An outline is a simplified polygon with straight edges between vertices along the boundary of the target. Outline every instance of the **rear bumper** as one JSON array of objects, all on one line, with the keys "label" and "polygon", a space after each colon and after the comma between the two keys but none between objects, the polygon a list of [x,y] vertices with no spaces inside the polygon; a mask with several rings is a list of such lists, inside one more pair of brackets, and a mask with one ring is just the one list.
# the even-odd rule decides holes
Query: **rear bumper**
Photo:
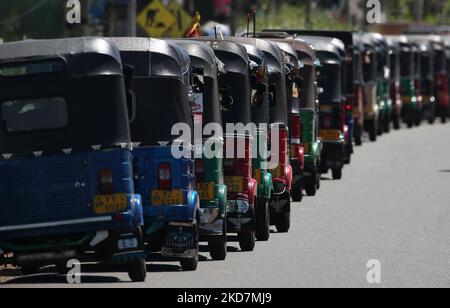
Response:
[{"label": "rear bumper", "polygon": [[134,214],[130,212],[126,212],[113,216],[109,215],[70,220],[55,221],[24,225],[10,226],[6,226],[0,227],[0,241],[5,240],[40,237],[49,236],[47,237],[78,234],[102,231],[105,230],[109,231],[120,230],[133,230],[139,225]]}]

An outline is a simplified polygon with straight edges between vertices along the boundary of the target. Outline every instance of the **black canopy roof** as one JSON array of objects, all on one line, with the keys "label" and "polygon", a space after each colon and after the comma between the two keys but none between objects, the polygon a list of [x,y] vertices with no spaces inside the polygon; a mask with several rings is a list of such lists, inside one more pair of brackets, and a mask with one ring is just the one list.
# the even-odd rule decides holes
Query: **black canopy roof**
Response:
[{"label": "black canopy roof", "polygon": [[167,77],[171,76],[180,78],[187,73],[190,67],[190,59],[186,52],[176,45],[164,40],[144,38],[130,38],[121,37],[117,38],[108,38],[111,42],[115,44],[122,53],[122,59],[127,58],[128,53],[133,56],[125,61],[134,66],[135,70],[134,74],[138,76],[158,76]]},{"label": "black canopy roof", "polygon": [[[4,70],[0,77],[0,103],[2,107],[9,102],[27,102],[28,110],[26,121],[41,122],[47,113],[38,112],[41,108],[39,101],[51,101],[57,99],[60,107],[65,106],[68,121],[65,127],[56,129],[38,130],[29,130],[18,133],[8,133],[3,122],[0,129],[0,153],[7,153],[17,155],[28,155],[32,152],[55,153],[62,153],[62,149],[68,149],[72,152],[91,150],[93,145],[107,148],[130,143],[129,126],[125,90],[119,51],[113,44],[103,38],[77,38],[75,39],[45,40],[41,41],[30,40],[26,41],[0,44],[0,71]],[[5,68],[18,68],[21,73],[4,75]],[[53,120],[50,113],[48,122]]]},{"label": "black canopy roof", "polygon": [[221,112],[219,95],[218,76],[219,72],[218,69],[219,61],[215,55],[213,50],[210,45],[202,42],[198,42],[191,40],[174,40],[170,42],[175,43],[184,49],[190,55],[192,66],[202,68],[205,79],[205,84],[203,96],[203,105],[204,109],[203,116],[203,122],[205,125],[211,123],[222,123],[222,119]]},{"label": "black canopy roof", "polygon": [[133,142],[139,143],[143,146],[156,146],[163,142],[172,142],[179,136],[171,136],[172,127],[180,122],[192,127],[192,113],[188,98],[189,90],[186,75],[189,71],[191,62],[188,54],[180,47],[172,43],[155,39],[139,38],[111,38],[110,40],[117,45],[121,53],[123,64],[134,67],[134,75],[131,84],[131,90],[136,102],[136,115],[131,124],[131,135]]},{"label": "black canopy roof", "polygon": [[288,125],[288,105],[286,83],[286,64],[285,64],[283,51],[275,43],[268,40],[250,37],[241,37],[239,38],[234,38],[233,40],[242,44],[251,44],[255,46],[263,52],[266,58],[269,72],[269,80],[270,88],[274,91],[275,101],[275,105],[270,108],[270,123]]},{"label": "black canopy roof", "polygon": [[209,37],[194,38],[194,40],[204,42],[211,46],[219,60],[224,63],[226,73],[219,76],[219,86],[221,89],[222,97],[230,96],[232,99],[232,105],[222,109],[222,115],[224,124],[229,123],[241,123],[246,125],[252,122],[250,100],[251,95],[250,72],[250,60],[245,48],[241,45],[231,41],[223,40],[219,40]]}]

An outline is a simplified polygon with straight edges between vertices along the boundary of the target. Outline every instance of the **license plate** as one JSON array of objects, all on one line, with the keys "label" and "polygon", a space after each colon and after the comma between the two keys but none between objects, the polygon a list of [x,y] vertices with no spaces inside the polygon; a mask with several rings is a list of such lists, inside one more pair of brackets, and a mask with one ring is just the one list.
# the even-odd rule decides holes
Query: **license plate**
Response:
[{"label": "license plate", "polygon": [[179,205],[183,204],[183,191],[179,190],[165,191],[156,190],[158,191],[152,191],[152,205],[155,206],[164,206],[175,205]]},{"label": "license plate", "polygon": [[214,183],[198,183],[196,186],[196,188],[200,198],[200,200],[209,201],[210,201],[214,200],[215,194],[215,187]]},{"label": "license plate", "polygon": [[340,134],[339,130],[321,130],[320,132],[320,136],[322,140],[327,141],[335,141],[339,140]]},{"label": "license plate", "polygon": [[96,196],[94,200],[94,207],[95,213],[100,215],[118,213],[126,211],[128,208],[128,199],[126,194],[118,194],[114,195],[108,195]]},{"label": "license plate", "polygon": [[244,177],[238,176],[228,176],[224,178],[225,184],[227,187],[228,192],[233,193],[242,193],[244,190]]}]

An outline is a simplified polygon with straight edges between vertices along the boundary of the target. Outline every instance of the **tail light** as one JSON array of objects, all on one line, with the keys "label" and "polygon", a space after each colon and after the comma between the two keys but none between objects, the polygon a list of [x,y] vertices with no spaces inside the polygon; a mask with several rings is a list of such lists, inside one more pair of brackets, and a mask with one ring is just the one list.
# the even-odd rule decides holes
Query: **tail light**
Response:
[{"label": "tail light", "polygon": [[98,172],[99,177],[99,189],[100,193],[106,195],[113,194],[115,191],[114,175],[112,170],[108,169],[103,169]]},{"label": "tail light", "polygon": [[292,127],[291,144],[300,144],[301,142],[301,119],[300,115],[296,114],[292,114],[291,116],[292,120]]},{"label": "tail light", "polygon": [[158,165],[158,185],[159,189],[164,190],[171,190],[172,186],[172,169],[170,164],[168,163],[162,163]]}]

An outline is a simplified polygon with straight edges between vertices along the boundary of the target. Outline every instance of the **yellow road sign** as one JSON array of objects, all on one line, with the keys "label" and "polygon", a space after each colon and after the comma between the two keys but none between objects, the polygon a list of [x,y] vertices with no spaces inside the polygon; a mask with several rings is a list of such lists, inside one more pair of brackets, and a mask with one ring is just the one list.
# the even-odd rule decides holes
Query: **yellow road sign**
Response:
[{"label": "yellow road sign", "polygon": [[167,8],[175,18],[175,22],[171,28],[167,33],[169,37],[184,37],[190,26],[192,25],[193,19],[188,12],[185,11],[183,7],[179,5],[175,0],[171,0]]},{"label": "yellow road sign", "polygon": [[161,37],[171,29],[176,22],[175,18],[169,10],[162,4],[160,0],[153,0],[138,16],[137,21],[140,26],[148,33],[150,37]]}]

